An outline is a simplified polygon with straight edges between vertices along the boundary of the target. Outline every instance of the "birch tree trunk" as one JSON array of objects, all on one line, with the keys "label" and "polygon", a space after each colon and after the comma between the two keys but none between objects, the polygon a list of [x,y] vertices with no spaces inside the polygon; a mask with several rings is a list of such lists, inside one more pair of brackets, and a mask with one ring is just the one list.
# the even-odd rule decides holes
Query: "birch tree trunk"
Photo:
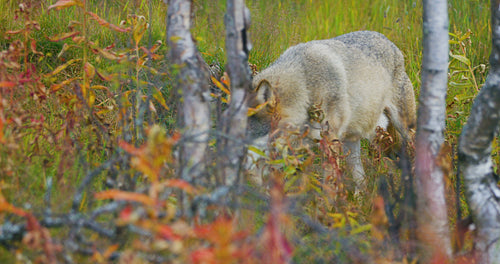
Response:
[{"label": "birch tree trunk", "polygon": [[191,9],[192,1],[188,0],[170,0],[169,3],[167,17],[167,41],[170,48],[169,57],[173,65],[172,69],[175,75],[174,90],[180,93],[179,98],[180,101],[178,113],[180,115],[179,122],[183,131],[183,136],[180,151],[180,170],[181,178],[191,183],[199,179],[205,171],[204,159],[207,151],[210,125],[210,109],[208,103],[210,99],[208,77],[208,71],[205,63],[196,47],[190,32],[191,20]]},{"label": "birch tree trunk", "polygon": [[479,258],[478,263],[500,263],[500,190],[497,184],[499,179],[493,172],[491,156],[492,142],[497,133],[500,120],[500,0],[491,0],[492,50],[490,57],[490,71],[484,86],[474,101],[470,116],[462,131],[459,141],[459,158],[460,170],[463,174],[466,191],[466,195],[472,217],[477,229],[476,233],[475,250]]},{"label": "birch tree trunk", "polygon": [[423,5],[424,10],[423,19],[423,51],[422,74],[422,85],[420,93],[417,124],[415,169],[416,177],[417,212],[417,237],[421,246],[419,252],[423,263],[429,263],[431,258],[451,258],[451,246],[446,206],[444,194],[444,187],[443,172],[436,159],[440,152],[441,147],[444,141],[444,132],[445,126],[448,59],[448,16],[446,0],[424,0]]},{"label": "birch tree trunk", "polygon": [[218,145],[218,157],[219,173],[221,173],[225,184],[231,186],[238,182],[242,161],[246,152],[246,148],[244,143],[247,127],[247,93],[251,88],[251,73],[248,64],[248,55],[251,48],[248,32],[250,24],[250,13],[243,0],[227,0],[227,13],[225,17],[226,33],[227,70],[230,78],[231,86],[231,99],[229,107],[222,115],[221,126],[221,135]]}]

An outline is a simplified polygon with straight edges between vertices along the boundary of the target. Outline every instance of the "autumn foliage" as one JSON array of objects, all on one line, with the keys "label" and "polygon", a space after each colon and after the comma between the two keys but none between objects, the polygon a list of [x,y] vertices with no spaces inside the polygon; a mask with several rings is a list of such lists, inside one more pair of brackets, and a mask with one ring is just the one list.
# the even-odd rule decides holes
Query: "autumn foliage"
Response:
[{"label": "autumn foliage", "polygon": [[[296,133],[293,138],[285,136],[272,145],[270,154],[254,149],[262,158],[255,166],[266,173],[260,186],[246,178],[241,185],[230,188],[217,183],[215,157],[208,157],[207,178],[197,184],[179,179],[179,147],[185,139],[175,124],[179,99],[171,89],[176,70],[165,58],[167,49],[161,36],[150,33],[151,22],[164,24],[163,20],[153,21],[150,14],[122,14],[120,21],[84,0],[26,1],[16,6],[14,26],[1,34],[5,39],[0,46],[0,262],[35,263],[374,263],[416,263],[409,216],[411,195],[398,174],[411,175],[411,166],[399,152],[398,142],[389,132],[379,129],[373,145],[366,141],[369,184],[359,197],[355,195],[349,175],[343,172],[344,156],[339,154],[340,142],[329,142],[325,137],[316,144],[307,141],[305,134]],[[231,101],[230,79],[224,71],[209,80],[215,109],[226,109]],[[469,32],[455,36],[459,48],[451,56],[467,66],[456,70],[468,73],[467,84],[479,90],[474,74],[485,69],[474,67],[466,55]],[[63,32],[50,32],[40,20],[40,11],[57,21],[66,16],[72,17]],[[457,251],[470,250],[472,243],[469,225],[459,225],[456,234]],[[455,108],[469,98],[458,97],[448,107],[450,121],[461,122],[463,114]],[[451,167],[451,146],[443,156],[443,166]],[[456,263],[473,263],[474,257],[463,253]],[[109,40],[95,38],[96,33],[105,32]],[[138,8],[147,1],[128,1]],[[211,154],[215,155],[215,140],[210,140]],[[461,189],[449,183],[449,189],[458,193]],[[249,116],[265,106],[249,110]],[[433,263],[444,263],[439,255]],[[460,210],[458,205],[449,211]]]}]

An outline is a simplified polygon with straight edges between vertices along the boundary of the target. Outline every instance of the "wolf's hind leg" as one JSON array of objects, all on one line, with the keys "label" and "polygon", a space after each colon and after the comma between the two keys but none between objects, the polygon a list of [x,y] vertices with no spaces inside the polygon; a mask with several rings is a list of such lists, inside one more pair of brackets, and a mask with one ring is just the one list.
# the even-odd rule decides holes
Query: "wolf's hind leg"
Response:
[{"label": "wolf's hind leg", "polygon": [[360,187],[364,185],[364,180],[365,174],[361,160],[361,147],[360,140],[353,141],[343,141],[343,154],[347,154],[346,161],[347,168],[351,173],[356,186],[356,191]]},{"label": "wolf's hind leg", "polygon": [[410,141],[410,137],[407,125],[402,120],[401,116],[395,108],[396,107],[388,107],[385,109],[385,113],[388,117],[391,123],[400,135],[403,142],[408,142]]}]

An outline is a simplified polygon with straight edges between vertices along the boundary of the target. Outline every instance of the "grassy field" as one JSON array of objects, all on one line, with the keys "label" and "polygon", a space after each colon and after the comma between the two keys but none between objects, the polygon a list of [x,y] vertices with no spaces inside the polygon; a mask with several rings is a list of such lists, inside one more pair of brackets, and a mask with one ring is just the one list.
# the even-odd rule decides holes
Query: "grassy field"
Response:
[{"label": "grassy field", "polygon": [[[84,8],[48,9],[55,1],[28,1],[25,6],[29,13],[17,12],[22,1],[6,0],[0,2],[0,49],[4,51],[3,63],[0,67],[0,164],[0,188],[7,201],[26,210],[41,208],[45,203],[44,198],[49,181],[53,181],[52,207],[55,211],[70,208],[70,197],[88,172],[110,158],[122,139],[138,146],[145,141],[143,133],[133,122],[140,108],[133,110],[136,102],[131,91],[150,89],[155,94],[151,99],[149,124],[159,123],[170,132],[174,130],[175,102],[170,95],[172,77],[166,59],[166,22],[167,7],[163,2],[150,0],[88,1]],[[383,33],[401,49],[405,57],[407,71],[417,94],[420,88],[420,73],[422,54],[422,1],[380,0],[367,1],[355,0],[321,1],[311,0],[249,0],[245,2],[252,13],[251,39],[253,46],[249,61],[262,70],[290,46],[311,40],[331,38],[355,30],[373,30]],[[456,140],[468,115],[472,100],[484,81],[488,71],[488,57],[491,48],[488,1],[471,1],[449,0],[450,30],[450,77],[447,101],[447,143],[450,147],[449,157],[454,161]],[[224,67],[225,59],[225,34],[224,23],[225,1],[205,0],[194,0],[194,18],[192,32],[199,49],[207,63],[217,63]],[[372,213],[371,200],[376,192],[374,188],[362,203],[342,205],[350,214],[347,221],[366,221]],[[123,33],[98,23],[83,11],[94,13],[114,25],[140,25],[141,15],[149,25],[138,39],[131,32]],[[364,160],[374,184],[376,175],[386,174],[388,165],[375,162],[369,157]],[[86,43],[83,39],[66,38],[55,42],[49,38],[76,31],[93,43]],[[14,263],[15,252],[0,248],[0,263]],[[136,177],[137,173],[129,168],[115,167],[117,177]],[[92,185],[92,190],[104,190],[105,173],[101,173]],[[148,60],[144,50],[152,47],[159,40],[162,44]],[[297,256],[307,259],[307,250],[315,246],[308,245],[297,251]],[[316,250],[318,254],[331,254],[342,246]],[[15,41],[25,44],[18,50],[7,52]],[[448,188],[454,186],[455,177],[453,171],[448,178]],[[84,197],[81,207],[82,211],[93,205]],[[0,216],[0,224],[12,218],[3,212]],[[497,165],[499,149],[495,142],[493,154]],[[316,240],[312,235],[304,238],[301,244]],[[362,251],[370,246],[353,243]],[[90,67],[103,76],[114,76],[108,79],[94,74]],[[16,83],[18,89],[11,89],[8,83]],[[91,110],[78,101],[89,102]],[[124,54],[127,59],[115,58],[117,54]],[[20,66],[10,65],[5,62],[16,62]],[[72,79],[71,84],[58,85]],[[26,31],[14,32],[26,27]],[[348,237],[349,232],[339,236]]]}]

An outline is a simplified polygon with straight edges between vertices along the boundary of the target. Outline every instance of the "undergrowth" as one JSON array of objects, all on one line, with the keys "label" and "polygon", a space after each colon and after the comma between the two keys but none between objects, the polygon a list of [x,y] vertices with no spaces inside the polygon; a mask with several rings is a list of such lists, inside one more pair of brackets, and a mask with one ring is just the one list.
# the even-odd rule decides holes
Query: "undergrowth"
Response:
[{"label": "undergrowth", "polygon": [[[322,263],[364,263],[369,260],[403,262],[413,260],[405,243],[408,227],[402,226],[396,235],[387,231],[391,223],[384,209],[387,198],[380,194],[380,186],[386,186],[392,197],[394,216],[405,221],[402,200],[400,157],[384,155],[394,140],[385,131],[378,131],[378,144],[364,143],[363,163],[367,169],[368,183],[360,199],[353,198],[350,182],[343,177],[343,157],[336,155],[334,143],[322,142],[318,150],[307,145],[287,144],[277,147],[262,166],[270,172],[265,189],[248,185],[241,203],[241,216],[224,210],[205,217],[198,215],[191,222],[175,214],[182,206],[179,189],[193,197],[210,191],[175,179],[174,154],[179,134],[174,130],[176,101],[170,88],[172,73],[165,58],[165,19],[167,7],[162,1],[8,1],[0,2],[0,162],[0,223],[4,224],[26,219],[28,235],[14,244],[0,248],[0,263],[36,261],[47,263],[62,259],[86,263],[106,263],[110,258],[123,262],[162,260],[181,263],[244,263],[292,261]],[[404,52],[408,74],[418,95],[420,84],[422,9],[420,1],[375,0],[371,1],[319,1],[305,0],[271,1],[246,1],[252,15],[250,62],[262,69],[269,65],[287,48],[300,42],[328,38],[356,30],[376,30],[387,36]],[[489,36],[489,7],[484,1],[449,1],[451,50],[447,110],[446,152],[448,201],[452,223],[467,215],[467,208],[454,172],[457,139],[470,111],[470,107],[488,72]],[[225,66],[224,1],[194,1],[193,34],[206,62]],[[85,231],[81,237],[70,230],[48,230],[37,220],[54,212],[71,210],[73,214],[93,212],[110,204],[116,206],[114,213],[99,213],[95,219],[119,226],[121,242]],[[86,237],[98,247],[75,247],[69,243]],[[456,252],[460,253],[472,249],[470,239],[456,244]],[[496,164],[500,164],[500,148],[495,141],[493,152]],[[465,235],[457,231],[453,240],[463,241]],[[68,198],[85,186],[79,198]],[[206,205],[218,212],[217,205]],[[90,187],[83,183],[91,178]],[[396,248],[395,241],[405,245]]]}]

